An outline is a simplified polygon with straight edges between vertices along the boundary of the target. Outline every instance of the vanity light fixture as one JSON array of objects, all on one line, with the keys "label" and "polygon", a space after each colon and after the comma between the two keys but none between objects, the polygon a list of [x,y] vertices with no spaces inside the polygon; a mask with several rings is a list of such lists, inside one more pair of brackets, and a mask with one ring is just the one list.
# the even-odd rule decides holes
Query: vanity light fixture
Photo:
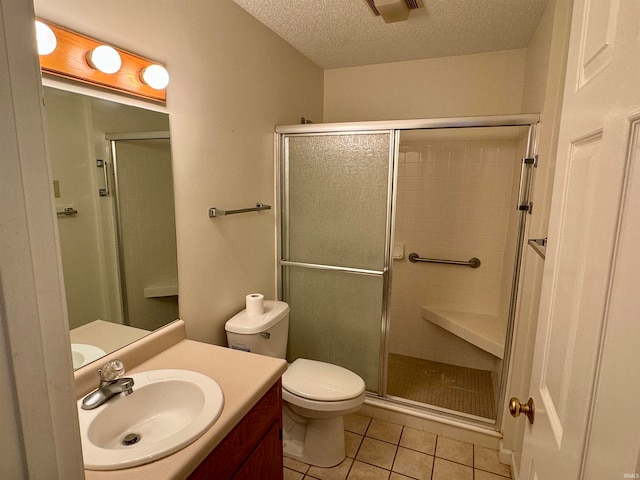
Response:
[{"label": "vanity light fixture", "polygon": [[57,40],[55,35],[53,31],[49,26],[42,22],[36,20],[36,31],[37,43],[38,51],[39,55],[48,55],[53,52],[56,48],[57,44]]},{"label": "vanity light fixture", "polygon": [[[41,23],[43,27],[37,26],[41,69],[44,75],[53,75],[74,81],[79,81],[96,87],[105,88],[163,103],[166,102],[166,88],[169,76],[165,68],[157,62],[116,47],[105,45],[105,42],[84,35],[41,19],[37,19],[37,24]],[[48,36],[53,37],[57,44],[47,55],[40,47],[40,31],[46,31],[47,28],[52,32]]]},{"label": "vanity light fixture", "polygon": [[119,71],[122,65],[122,60],[119,53],[112,47],[107,45],[100,45],[87,54],[86,57],[87,63],[93,68],[107,74],[113,74]]},{"label": "vanity light fixture", "polygon": [[141,77],[142,81],[151,87],[155,89],[160,90],[166,88],[169,82],[169,75],[167,69],[160,65],[154,64],[144,68],[141,72]]}]

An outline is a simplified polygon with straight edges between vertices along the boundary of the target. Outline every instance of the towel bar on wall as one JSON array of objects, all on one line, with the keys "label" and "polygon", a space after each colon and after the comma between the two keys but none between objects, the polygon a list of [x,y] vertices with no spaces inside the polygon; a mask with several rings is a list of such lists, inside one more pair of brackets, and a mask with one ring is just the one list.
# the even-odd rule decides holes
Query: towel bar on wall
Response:
[{"label": "towel bar on wall", "polygon": [[215,207],[209,208],[209,217],[213,218],[216,217],[229,215],[256,211],[267,210],[271,209],[271,206],[262,204],[263,203],[257,203],[255,207],[246,208],[242,209],[230,210],[223,210]]},{"label": "towel bar on wall", "polygon": [[481,262],[478,258],[474,257],[466,261],[461,261],[441,259],[422,258],[416,253],[410,253],[408,257],[409,261],[413,263],[419,262],[432,263],[448,264],[455,265],[468,266],[472,268],[478,268],[481,266]]}]

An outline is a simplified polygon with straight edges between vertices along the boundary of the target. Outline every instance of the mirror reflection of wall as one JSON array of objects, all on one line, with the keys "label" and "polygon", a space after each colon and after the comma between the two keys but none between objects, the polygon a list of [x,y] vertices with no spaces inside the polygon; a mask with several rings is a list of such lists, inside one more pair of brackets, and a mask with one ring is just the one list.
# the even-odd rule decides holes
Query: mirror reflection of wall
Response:
[{"label": "mirror reflection of wall", "polygon": [[[88,351],[77,346],[87,344],[109,353],[178,318],[177,272],[173,191],[168,115],[56,89],[44,87],[49,150],[52,164],[56,210],[61,213],[70,208],[78,213],[69,215],[58,214],[58,223],[72,347]],[[76,368],[94,358],[88,358],[83,362],[74,349],[74,364]],[[108,168],[97,166],[96,159],[106,160]],[[108,195],[101,196],[98,190],[108,188]],[[164,132],[164,138],[158,138],[158,132]],[[150,136],[139,132],[154,132]]]}]

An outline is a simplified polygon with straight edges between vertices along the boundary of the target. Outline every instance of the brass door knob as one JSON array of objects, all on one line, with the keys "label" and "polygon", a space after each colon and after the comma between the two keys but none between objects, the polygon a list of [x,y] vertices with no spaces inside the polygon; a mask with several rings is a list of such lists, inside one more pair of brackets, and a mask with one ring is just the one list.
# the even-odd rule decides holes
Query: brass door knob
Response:
[{"label": "brass door knob", "polygon": [[535,415],[535,408],[533,399],[529,398],[528,402],[524,405],[520,403],[519,399],[515,397],[512,397],[509,403],[509,408],[510,414],[514,417],[519,417],[520,413],[524,413],[527,417],[530,423],[533,424]]}]

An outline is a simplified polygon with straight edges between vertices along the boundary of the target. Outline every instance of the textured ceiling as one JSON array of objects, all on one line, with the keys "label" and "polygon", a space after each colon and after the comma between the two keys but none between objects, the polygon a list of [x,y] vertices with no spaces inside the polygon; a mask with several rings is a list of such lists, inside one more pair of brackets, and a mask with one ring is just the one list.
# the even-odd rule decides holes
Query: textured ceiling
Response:
[{"label": "textured ceiling", "polygon": [[379,17],[374,16],[364,0],[233,0],[241,7],[315,63],[325,69],[449,56],[522,48],[528,45],[548,0],[423,0],[424,8],[412,11],[407,21],[387,24]]}]

